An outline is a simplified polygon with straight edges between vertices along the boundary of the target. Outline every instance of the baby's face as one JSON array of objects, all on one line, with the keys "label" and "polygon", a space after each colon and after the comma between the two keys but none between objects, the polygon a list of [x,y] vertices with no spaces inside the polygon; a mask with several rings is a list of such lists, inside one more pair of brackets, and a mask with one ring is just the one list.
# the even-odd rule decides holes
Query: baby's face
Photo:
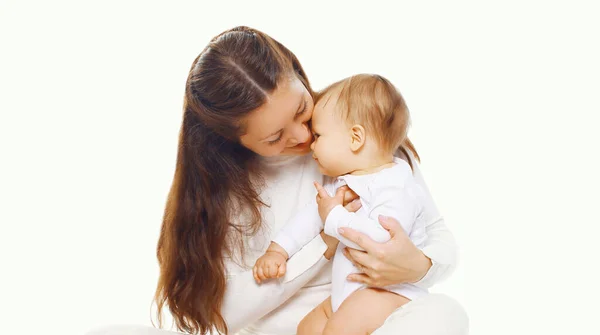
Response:
[{"label": "baby's face", "polygon": [[349,173],[351,170],[348,165],[351,160],[352,151],[350,149],[350,144],[351,138],[349,130],[346,124],[341,118],[339,111],[336,110],[337,96],[334,91],[332,95],[328,94],[321,98],[315,106],[311,122],[314,136],[314,140],[311,146],[313,153],[313,157],[318,164],[321,172],[325,175],[334,177]]}]

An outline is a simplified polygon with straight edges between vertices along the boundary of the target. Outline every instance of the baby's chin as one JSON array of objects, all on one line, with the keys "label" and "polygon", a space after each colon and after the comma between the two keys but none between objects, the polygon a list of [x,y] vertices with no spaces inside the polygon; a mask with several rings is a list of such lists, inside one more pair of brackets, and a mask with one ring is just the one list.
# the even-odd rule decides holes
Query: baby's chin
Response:
[{"label": "baby's chin", "polygon": [[324,175],[333,178],[338,177],[338,175],[326,169],[322,166],[319,163],[319,172]]}]

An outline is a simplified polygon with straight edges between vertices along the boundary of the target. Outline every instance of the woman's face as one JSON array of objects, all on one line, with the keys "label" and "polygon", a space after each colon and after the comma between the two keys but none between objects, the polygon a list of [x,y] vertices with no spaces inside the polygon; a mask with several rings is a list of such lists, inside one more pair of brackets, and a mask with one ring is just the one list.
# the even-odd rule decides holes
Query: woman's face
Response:
[{"label": "woman's face", "polygon": [[311,118],[314,105],[312,97],[299,79],[295,77],[291,79],[286,79],[281,82],[273,93],[269,95],[265,104],[245,117],[246,133],[239,138],[243,146],[262,156],[293,155],[299,155],[308,153],[313,139],[308,123]]}]

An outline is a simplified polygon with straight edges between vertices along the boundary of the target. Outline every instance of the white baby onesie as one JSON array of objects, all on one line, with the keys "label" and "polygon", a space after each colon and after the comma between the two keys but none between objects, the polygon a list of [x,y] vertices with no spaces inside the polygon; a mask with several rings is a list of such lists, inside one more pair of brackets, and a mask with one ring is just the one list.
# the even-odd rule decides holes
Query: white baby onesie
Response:
[{"label": "white baby onesie", "polygon": [[[391,217],[397,220],[417,247],[422,247],[426,237],[422,200],[427,195],[414,180],[410,166],[402,159],[394,158],[394,165],[373,174],[361,175],[344,175],[328,181],[323,186],[331,196],[338,188],[346,184],[360,197],[362,207],[355,213],[351,213],[339,204],[329,214],[324,225],[319,215],[316,199],[307,205],[280,229],[274,241],[284,248],[290,257],[322,231],[340,240],[333,262],[332,275],[332,308],[334,312],[351,293],[366,286],[362,284],[351,282],[346,279],[349,274],[361,272],[341,253],[346,246],[361,250],[363,249],[340,235],[337,229],[348,227],[364,233],[377,242],[383,243],[390,239],[390,235],[378,222],[379,215]],[[410,284],[400,284],[384,287],[389,290],[412,300],[428,291]]]}]

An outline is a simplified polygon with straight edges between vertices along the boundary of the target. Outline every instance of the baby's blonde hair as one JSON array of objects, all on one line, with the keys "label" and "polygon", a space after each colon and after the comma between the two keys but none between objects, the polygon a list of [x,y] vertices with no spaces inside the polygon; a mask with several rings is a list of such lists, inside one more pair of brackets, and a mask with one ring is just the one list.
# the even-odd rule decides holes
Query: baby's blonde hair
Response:
[{"label": "baby's blonde hair", "polygon": [[364,126],[367,134],[375,139],[382,150],[393,153],[399,148],[406,148],[413,152],[414,156],[419,159],[414,147],[407,137],[407,133],[410,122],[409,111],[401,94],[390,81],[380,75],[368,74],[358,74],[334,83],[318,93],[317,100],[337,92],[338,96],[337,107],[344,121],[350,126],[357,124]]}]

